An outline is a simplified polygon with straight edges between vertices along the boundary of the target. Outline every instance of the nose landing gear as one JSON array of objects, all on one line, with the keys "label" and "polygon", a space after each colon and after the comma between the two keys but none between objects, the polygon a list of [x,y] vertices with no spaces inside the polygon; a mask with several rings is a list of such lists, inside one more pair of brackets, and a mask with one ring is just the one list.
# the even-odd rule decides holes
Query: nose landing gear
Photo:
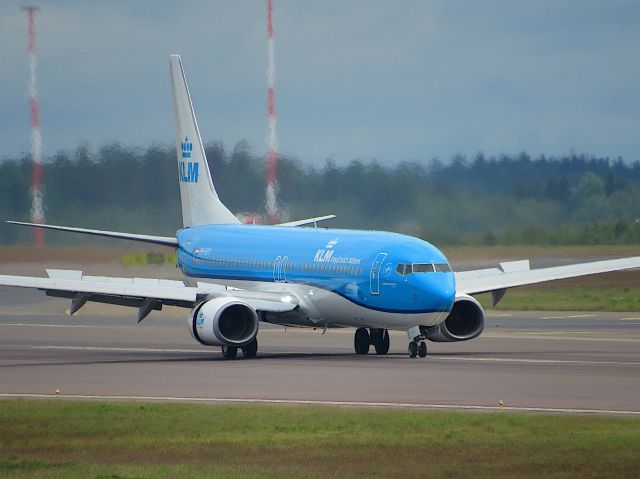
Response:
[{"label": "nose landing gear", "polygon": [[418,356],[422,358],[426,357],[427,353],[427,344],[422,340],[426,338],[425,337],[422,332],[420,326],[416,326],[411,328],[407,331],[410,341],[408,347],[408,353],[410,358],[414,358]]},{"label": "nose landing gear", "polygon": [[427,347],[426,342],[422,341],[418,343],[418,341],[410,341],[408,348],[408,353],[410,358],[414,358],[418,356],[422,358],[426,357],[427,353]]}]

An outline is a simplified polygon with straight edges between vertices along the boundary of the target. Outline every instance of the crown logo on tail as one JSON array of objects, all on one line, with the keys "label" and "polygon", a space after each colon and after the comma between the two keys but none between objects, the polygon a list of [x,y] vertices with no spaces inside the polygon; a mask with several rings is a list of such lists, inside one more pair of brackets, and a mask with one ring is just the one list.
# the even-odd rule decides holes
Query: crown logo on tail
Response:
[{"label": "crown logo on tail", "polygon": [[192,143],[188,141],[188,136],[187,138],[186,135],[184,140],[181,144],[182,158],[191,158],[191,152],[193,148],[193,144]]}]

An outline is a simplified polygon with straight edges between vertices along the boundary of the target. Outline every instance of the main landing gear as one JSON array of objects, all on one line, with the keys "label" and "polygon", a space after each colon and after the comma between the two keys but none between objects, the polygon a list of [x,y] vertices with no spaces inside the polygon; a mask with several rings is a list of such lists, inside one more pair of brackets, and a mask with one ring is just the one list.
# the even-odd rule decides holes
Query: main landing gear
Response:
[{"label": "main landing gear", "polygon": [[369,352],[370,345],[374,346],[376,354],[383,355],[388,353],[390,344],[388,331],[386,329],[374,328],[368,330],[365,328],[358,328],[355,333],[354,340],[354,347],[356,354],[364,355]]},{"label": "main landing gear", "polygon": [[414,358],[418,356],[422,358],[426,357],[427,353],[427,347],[426,342],[422,341],[418,343],[418,341],[410,341],[408,348],[408,353],[410,358]]},{"label": "main landing gear", "polygon": [[414,358],[418,356],[422,358],[426,357],[427,353],[427,344],[423,341],[425,338],[423,332],[419,326],[411,327],[407,332],[410,340],[408,347],[408,354],[410,358]]},{"label": "main landing gear", "polygon": [[222,346],[222,354],[225,359],[233,359],[237,357],[238,349],[241,349],[244,357],[247,358],[254,358],[257,354],[257,350],[258,346],[256,337],[250,342],[240,348],[232,346]]}]

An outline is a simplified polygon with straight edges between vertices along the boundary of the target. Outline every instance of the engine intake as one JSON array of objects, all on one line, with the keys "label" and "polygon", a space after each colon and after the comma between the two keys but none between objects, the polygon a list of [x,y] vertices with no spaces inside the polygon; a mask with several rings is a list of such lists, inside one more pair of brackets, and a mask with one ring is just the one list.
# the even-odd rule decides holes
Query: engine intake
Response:
[{"label": "engine intake", "polygon": [[444,321],[438,325],[427,329],[425,336],[428,339],[435,342],[449,342],[464,341],[472,339],[480,335],[484,328],[484,310],[478,301],[474,298],[468,295],[457,295],[452,310]]},{"label": "engine intake", "polygon": [[210,299],[193,309],[188,318],[188,324],[191,335],[202,344],[212,346],[242,346],[252,341],[257,336],[259,320],[256,311],[249,305],[236,299],[227,297]]}]

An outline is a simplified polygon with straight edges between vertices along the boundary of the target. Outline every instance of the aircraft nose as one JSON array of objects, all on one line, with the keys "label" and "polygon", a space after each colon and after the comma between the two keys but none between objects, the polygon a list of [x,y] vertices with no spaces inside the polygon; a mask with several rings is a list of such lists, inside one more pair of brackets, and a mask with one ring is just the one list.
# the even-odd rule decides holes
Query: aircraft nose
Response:
[{"label": "aircraft nose", "polygon": [[428,303],[429,309],[442,311],[451,309],[453,305],[455,297],[455,279],[453,273],[432,273],[423,275],[420,282],[421,296],[424,296],[424,301]]}]

